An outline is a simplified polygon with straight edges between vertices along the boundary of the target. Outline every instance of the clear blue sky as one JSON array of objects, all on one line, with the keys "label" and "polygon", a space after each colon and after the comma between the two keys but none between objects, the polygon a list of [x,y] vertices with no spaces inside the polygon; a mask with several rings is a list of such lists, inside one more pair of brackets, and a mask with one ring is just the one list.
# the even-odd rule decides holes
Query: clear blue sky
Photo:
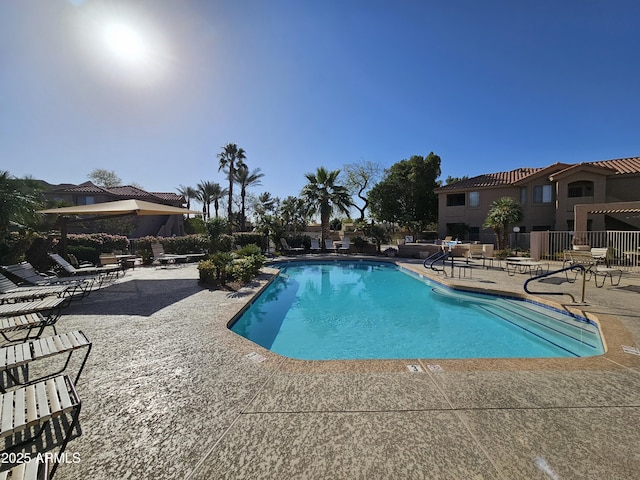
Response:
[{"label": "clear blue sky", "polygon": [[304,174],[322,165],[332,169],[364,159],[387,166],[414,154],[425,155],[432,151],[442,158],[442,179],[563,162],[593,161],[640,155],[640,3],[634,0],[444,1],[418,0],[142,0],[134,1],[49,0],[1,0],[0,5],[0,168],[18,176],[30,175],[54,183],[82,183],[94,168],[114,170],[126,184],[134,182],[151,191],[175,191],[180,184],[194,186],[201,180],[226,181],[215,158],[225,143],[234,142],[246,150],[249,168],[262,168],[264,184],[252,193],[268,191],[277,196],[297,195],[305,182]]}]

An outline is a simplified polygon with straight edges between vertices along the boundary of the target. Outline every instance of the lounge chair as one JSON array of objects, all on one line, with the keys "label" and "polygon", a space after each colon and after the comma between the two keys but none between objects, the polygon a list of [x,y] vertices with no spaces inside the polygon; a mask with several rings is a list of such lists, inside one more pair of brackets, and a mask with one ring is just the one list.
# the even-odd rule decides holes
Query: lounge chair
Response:
[{"label": "lounge chair", "polygon": [[350,238],[349,236],[345,236],[342,241],[338,246],[338,250],[342,253],[349,253],[350,249]]},{"label": "lounge chair", "polygon": [[96,275],[115,276],[117,278],[122,270],[118,264],[101,267],[90,266],[86,267],[76,268],[58,254],[49,254],[49,257],[64,271],[66,275],[71,276]]},{"label": "lounge chair", "polygon": [[[67,376],[58,376],[5,393],[0,396],[1,409],[0,414],[0,439],[5,447],[0,452],[2,458],[12,459],[9,464],[3,464],[2,468],[8,469],[16,465],[15,459],[29,455],[35,458],[37,453],[42,453],[57,448],[57,455],[61,455],[72,438],[81,434],[79,427],[79,418],[81,403],[73,384]],[[59,463],[54,462],[50,474],[52,478]]]},{"label": "lounge chair", "polygon": [[300,253],[304,252],[305,249],[302,247],[290,247],[286,239],[285,238],[281,238],[281,244],[283,249],[285,253]]},{"label": "lounge chair", "polygon": [[337,252],[337,246],[332,239],[325,239],[325,249],[331,251]]},{"label": "lounge chair", "polygon": [[76,285],[29,286],[22,287],[17,285],[4,275],[0,273],[0,304],[12,302],[26,301],[44,298],[48,296],[56,295],[61,297],[72,295],[76,292]]},{"label": "lounge chair", "polygon": [[484,249],[482,244],[470,244],[468,252],[468,259],[472,260],[477,259],[482,259],[483,265],[482,263],[483,268],[489,269],[489,265],[493,268],[493,262],[495,258],[490,256],[486,256]]},{"label": "lounge chair", "polygon": [[69,285],[75,285],[79,287],[85,296],[90,292],[95,280],[100,279],[100,276],[84,276],[81,278],[72,278],[66,277],[62,278],[55,275],[44,275],[35,270],[33,266],[27,262],[20,262],[22,263],[2,267],[3,270],[11,276],[18,278],[22,282],[29,285],[34,286]]},{"label": "lounge chair", "polygon": [[50,296],[42,299],[32,301],[16,303],[6,303],[0,305],[0,317],[12,317],[34,313],[38,313],[45,317],[47,321],[55,321],[60,315],[62,309],[69,305],[72,297],[64,297]]},{"label": "lounge chair", "polygon": [[[32,339],[40,338],[45,328],[51,326],[55,334],[57,334],[55,324],[58,318],[56,317],[51,318],[43,316],[42,314],[36,312],[17,316],[5,317],[0,317],[0,334],[4,339],[6,343],[10,343],[23,342]],[[25,330],[27,331],[25,335],[19,338],[10,338],[6,335],[14,332],[20,332]],[[35,331],[34,335],[31,334]]]},{"label": "lounge chair", "polygon": [[154,262],[157,262],[162,265],[181,263],[186,263],[198,258],[205,257],[204,253],[173,254],[165,254],[162,244],[158,242],[151,243],[151,250],[152,248]]},{"label": "lounge chair", "polygon": [[319,240],[316,238],[311,238],[310,242],[311,242],[310,250],[313,252],[318,252],[321,250]]},{"label": "lounge chair", "polygon": [[[59,375],[67,368],[75,351],[85,349],[85,354],[74,381],[76,385],[85,365],[92,347],[91,341],[80,331],[73,331],[67,333],[31,340],[18,344],[0,347],[0,370],[4,384],[0,384],[0,390],[3,394],[9,388],[21,385],[26,385]],[[67,355],[63,366],[55,372],[42,375],[37,378],[29,378],[29,367],[31,363],[37,361],[57,355]],[[46,365],[50,366],[51,362]]]}]

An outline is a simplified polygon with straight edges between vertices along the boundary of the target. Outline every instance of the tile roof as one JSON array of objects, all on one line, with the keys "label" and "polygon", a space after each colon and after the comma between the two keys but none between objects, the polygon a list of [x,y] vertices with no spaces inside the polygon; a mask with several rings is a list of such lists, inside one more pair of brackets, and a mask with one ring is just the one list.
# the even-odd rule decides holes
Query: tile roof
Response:
[{"label": "tile roof", "polygon": [[[450,190],[463,190],[473,188],[488,188],[502,186],[509,186],[541,171],[552,167],[553,165],[547,167],[537,168],[520,168],[510,171],[484,174],[440,187],[434,190],[436,193]],[[570,168],[580,165],[599,167],[610,169],[616,174],[629,174],[640,173],[640,157],[633,157],[629,158],[589,162],[584,162],[577,164],[567,164],[566,166]],[[560,166],[565,164],[554,164]]]},{"label": "tile roof", "polygon": [[485,188],[510,185],[540,171],[544,168],[519,168],[512,171],[484,174],[474,177],[449,184],[436,189],[436,192],[448,190],[456,190],[470,188]]},{"label": "tile roof", "polygon": [[57,185],[53,187],[53,191],[57,192],[91,194],[102,194],[111,195],[120,199],[125,198],[158,200],[184,203],[184,196],[170,192],[149,192],[135,186],[130,186],[102,187],[95,185],[91,180],[78,185],[68,184]]}]

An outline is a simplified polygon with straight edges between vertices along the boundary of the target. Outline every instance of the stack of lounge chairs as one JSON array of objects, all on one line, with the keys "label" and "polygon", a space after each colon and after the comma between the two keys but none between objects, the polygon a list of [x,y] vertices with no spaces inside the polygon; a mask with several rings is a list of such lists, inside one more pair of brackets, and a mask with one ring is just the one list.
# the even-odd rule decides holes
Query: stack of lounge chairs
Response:
[{"label": "stack of lounge chairs", "polygon": [[[64,278],[40,275],[29,263],[2,267],[3,273],[0,277],[0,455],[4,461],[0,465],[0,479],[41,479],[52,478],[59,464],[64,461],[65,450],[69,441],[81,435],[79,420],[81,401],[75,389],[88,358],[93,344],[81,330],[58,333],[56,326],[62,312],[72,301],[84,297],[105,272],[95,272],[95,276],[77,278]],[[48,326],[52,331],[51,336],[43,336]],[[12,282],[17,278],[21,285]]]}]

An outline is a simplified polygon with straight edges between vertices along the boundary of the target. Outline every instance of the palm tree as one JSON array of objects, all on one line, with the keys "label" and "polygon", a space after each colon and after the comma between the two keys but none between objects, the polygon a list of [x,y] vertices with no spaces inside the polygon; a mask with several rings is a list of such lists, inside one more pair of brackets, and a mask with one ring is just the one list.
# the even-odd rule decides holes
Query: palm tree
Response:
[{"label": "palm tree", "polygon": [[261,185],[260,179],[264,176],[259,167],[250,172],[247,166],[245,165],[236,170],[234,177],[235,182],[240,186],[241,202],[241,213],[240,217],[241,221],[240,230],[245,231],[246,221],[245,211],[246,203],[246,191],[248,187]]},{"label": "palm tree", "polygon": [[349,214],[349,209],[352,205],[351,197],[347,189],[343,186],[336,184],[336,180],[341,170],[328,171],[325,167],[319,167],[315,173],[307,173],[305,176],[309,183],[303,187],[301,194],[307,203],[310,209],[314,213],[320,213],[321,225],[322,244],[324,248],[324,242],[329,236],[330,230],[329,223],[331,215],[335,209],[347,215]]},{"label": "palm tree", "polygon": [[11,225],[21,226],[30,225],[37,221],[38,215],[35,211],[42,205],[41,188],[37,181],[30,178],[19,179],[14,177],[7,171],[0,171],[0,218],[0,239],[3,239],[10,229]]},{"label": "palm tree", "polygon": [[226,169],[228,173],[228,181],[229,185],[228,190],[228,219],[230,234],[232,227],[232,213],[233,191],[233,186],[236,169],[244,166],[244,161],[246,158],[245,152],[242,148],[238,148],[237,144],[229,143],[223,147],[223,151],[218,154],[219,162],[219,170]]},{"label": "palm tree", "polygon": [[224,198],[224,196],[228,194],[228,189],[222,188],[220,184],[216,182],[211,190],[211,198],[214,204],[215,217],[217,218],[220,215],[218,215],[220,204],[220,200]]},{"label": "palm tree", "polygon": [[[198,190],[192,187],[180,185],[177,189],[178,193],[184,197],[186,201],[186,208],[189,209],[191,208],[191,200],[198,199]],[[187,214],[187,218],[189,218],[189,214]]]},{"label": "palm tree", "polygon": [[215,216],[218,217],[219,201],[227,192],[227,190],[222,188],[219,183],[207,181],[201,181],[198,185],[197,196],[198,200],[203,203],[203,216],[205,221],[210,219],[210,203],[214,203]]},{"label": "palm tree", "polygon": [[488,214],[483,224],[484,228],[492,228],[496,236],[498,250],[506,249],[509,245],[509,225],[513,225],[519,223],[524,218],[524,212],[520,203],[511,197],[502,197],[492,202]]}]

